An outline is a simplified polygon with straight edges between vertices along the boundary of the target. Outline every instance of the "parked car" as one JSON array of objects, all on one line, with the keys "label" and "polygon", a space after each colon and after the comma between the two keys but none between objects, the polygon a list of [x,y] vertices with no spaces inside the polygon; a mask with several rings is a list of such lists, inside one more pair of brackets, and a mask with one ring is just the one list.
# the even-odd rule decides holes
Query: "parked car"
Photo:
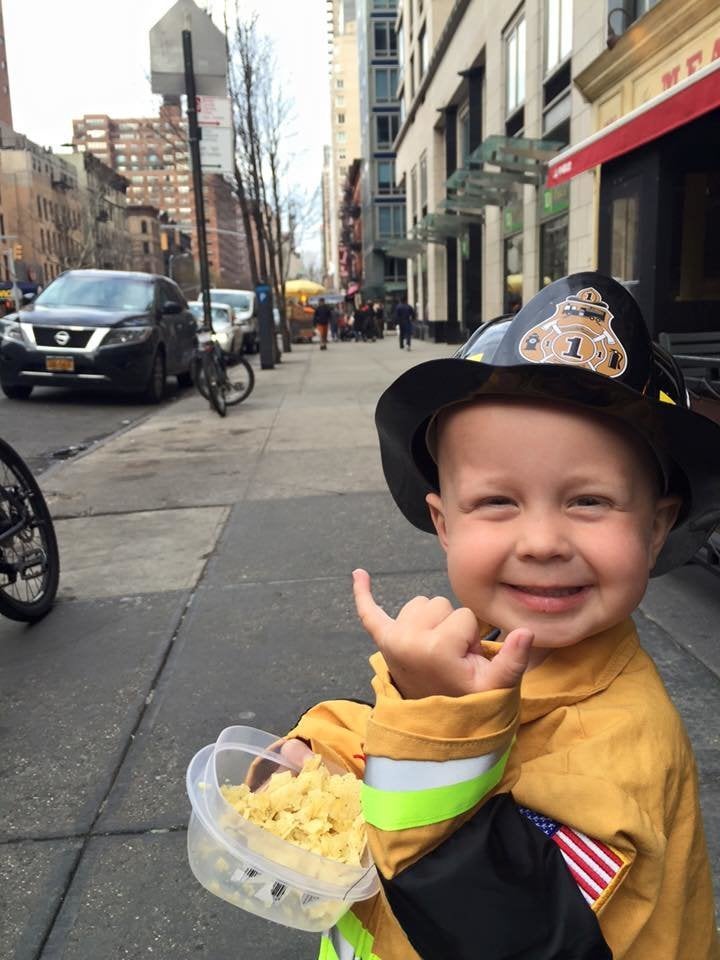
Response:
[{"label": "parked car", "polygon": [[[247,324],[233,321],[233,308],[225,303],[211,303],[210,307],[213,331],[217,338],[218,343],[224,354],[229,358],[236,358],[242,353],[244,332],[247,328]],[[202,329],[204,322],[204,310],[202,301],[194,301],[189,303],[189,307],[195,317],[198,330]]]},{"label": "parked car", "polygon": [[103,388],[142,395],[149,402],[159,402],[163,395],[167,375],[175,375],[182,386],[191,384],[190,369],[197,341],[195,320],[179,287],[167,278],[151,274],[103,270],[71,270],[60,275],[28,306],[4,318],[0,348],[0,387],[10,399],[27,399],[36,385]]},{"label": "parked car", "polygon": [[243,326],[243,341],[245,353],[256,353],[259,349],[259,329],[255,291],[235,289],[210,289],[210,298],[213,303],[225,303],[233,308],[233,321]]}]

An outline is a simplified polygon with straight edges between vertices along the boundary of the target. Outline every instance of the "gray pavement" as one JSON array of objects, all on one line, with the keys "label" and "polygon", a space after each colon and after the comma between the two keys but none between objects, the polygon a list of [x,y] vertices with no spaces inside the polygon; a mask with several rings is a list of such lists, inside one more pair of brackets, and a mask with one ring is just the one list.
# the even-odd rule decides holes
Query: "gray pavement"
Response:
[{"label": "gray pavement", "polygon": [[[187,867],[184,836],[189,813],[183,777],[191,755],[228,725],[244,722],[281,733],[314,701],[340,696],[368,697],[370,642],[356,620],[350,590],[350,570],[361,564],[371,570],[379,600],[393,610],[414,592],[448,592],[442,556],[435,540],[412,529],[393,506],[382,479],[372,415],[379,392],[413,362],[449,354],[451,347],[417,342],[411,355],[400,351],[394,338],[372,344],[338,343],[322,354],[316,345],[295,347],[275,371],[260,372],[251,398],[221,421],[197,395],[187,395],[41,478],[57,520],[63,566],[59,604],[45,622],[30,628],[0,620],[0,726],[3,784],[0,806],[0,959],[93,960],[100,957],[234,960],[259,954],[281,960],[313,960],[318,938],[257,920],[203,891]],[[638,618],[639,628],[685,718],[698,755],[704,807],[716,877],[720,879],[720,746],[717,733],[720,661],[716,639],[720,599],[719,580],[699,567],[687,567],[652,584]]]}]

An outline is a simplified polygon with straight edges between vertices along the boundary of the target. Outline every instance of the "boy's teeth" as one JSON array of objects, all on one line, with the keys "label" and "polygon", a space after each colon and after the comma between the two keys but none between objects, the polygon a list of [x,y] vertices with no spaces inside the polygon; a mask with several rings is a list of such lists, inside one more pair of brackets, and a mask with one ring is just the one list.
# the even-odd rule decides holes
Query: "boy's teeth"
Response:
[{"label": "boy's teeth", "polygon": [[580,587],[552,588],[528,587],[518,587],[522,592],[531,593],[537,595],[551,597],[559,597],[572,595],[580,590]]}]

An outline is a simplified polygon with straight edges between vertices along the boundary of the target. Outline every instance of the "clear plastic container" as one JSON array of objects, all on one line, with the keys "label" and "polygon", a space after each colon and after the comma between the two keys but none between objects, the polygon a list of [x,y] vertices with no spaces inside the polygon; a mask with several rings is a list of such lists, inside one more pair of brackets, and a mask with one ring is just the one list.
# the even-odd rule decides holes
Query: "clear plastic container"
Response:
[{"label": "clear plastic container", "polygon": [[[206,889],[230,903],[272,921],[306,931],[321,932],[334,925],[353,903],[370,898],[379,890],[379,880],[367,847],[360,866],[347,865],[312,853],[276,836],[242,817],[223,797],[219,787],[224,784],[241,785],[249,778],[265,781],[273,772],[300,769],[271,748],[279,742],[276,736],[250,727],[236,726],[224,729],[216,742],[205,747],[194,756],[188,768],[186,782],[192,810],[188,831],[188,857],[193,874]],[[344,772],[328,765],[332,772]]]}]

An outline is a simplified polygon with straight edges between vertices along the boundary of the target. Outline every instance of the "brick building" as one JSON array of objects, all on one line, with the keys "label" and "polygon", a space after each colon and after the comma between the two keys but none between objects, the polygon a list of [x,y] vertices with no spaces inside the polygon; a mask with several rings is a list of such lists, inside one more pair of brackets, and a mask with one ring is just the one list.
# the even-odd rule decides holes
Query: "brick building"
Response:
[{"label": "brick building", "polygon": [[[186,128],[178,98],[166,97],[158,117],[142,118],[112,118],[107,115],[87,115],[73,121],[73,143],[79,151],[92,153],[129,180],[128,197],[131,205],[151,206],[194,233],[195,209]],[[204,179],[204,187],[211,280],[214,284],[233,287],[247,287],[250,283],[249,267],[245,241],[242,235],[239,208],[229,184],[219,175],[206,175]]]},{"label": "brick building", "polygon": [[131,269],[143,272],[158,274],[163,274],[165,265],[164,260],[158,209],[151,205],[138,204],[127,206],[127,221],[132,253],[131,258]]}]

